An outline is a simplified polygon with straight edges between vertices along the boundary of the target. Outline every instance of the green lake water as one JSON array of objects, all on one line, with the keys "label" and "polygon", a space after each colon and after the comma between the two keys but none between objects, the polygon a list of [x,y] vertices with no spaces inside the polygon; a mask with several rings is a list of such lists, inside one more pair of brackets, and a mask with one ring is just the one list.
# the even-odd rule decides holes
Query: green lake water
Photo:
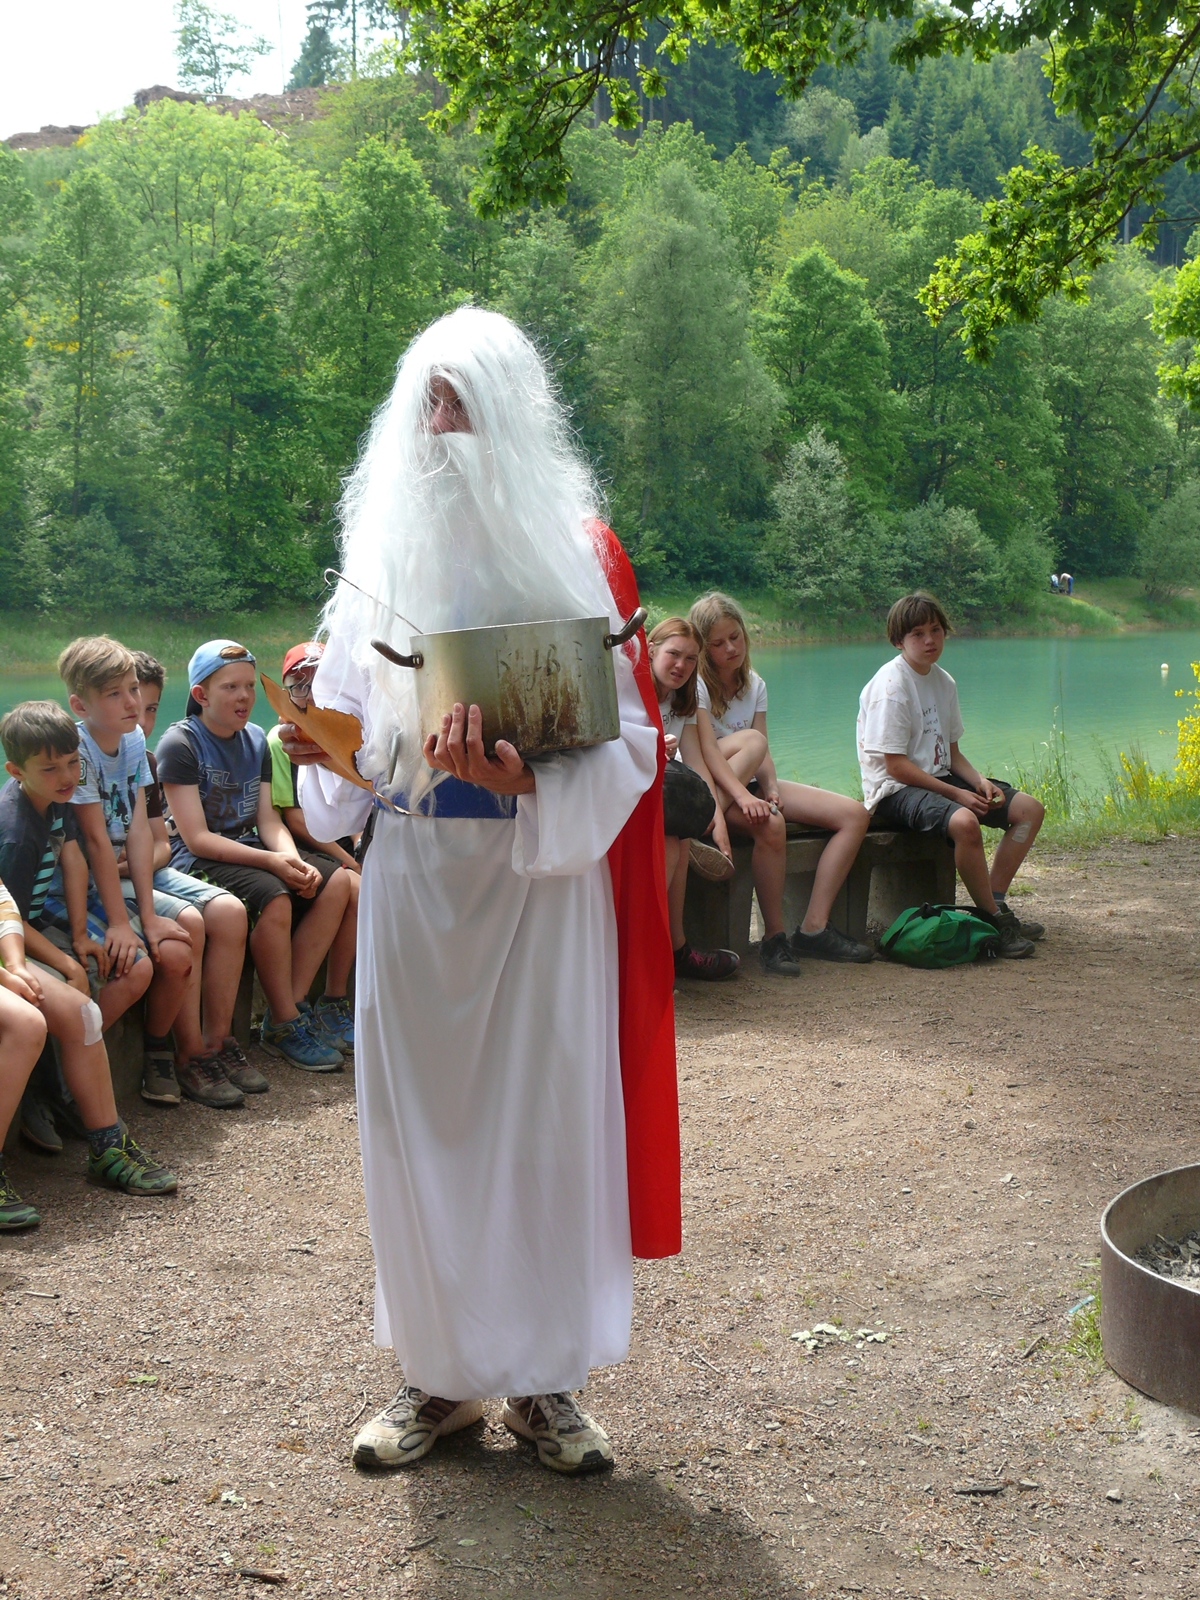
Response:
[{"label": "green lake water", "polygon": [[[1138,747],[1156,767],[1170,767],[1175,757],[1178,719],[1193,702],[1174,693],[1195,686],[1190,662],[1200,660],[1200,630],[1081,638],[950,639],[941,662],[958,682],[965,727],[962,749],[977,765],[1003,777],[1018,763],[1029,764],[1056,724],[1066,729],[1071,767],[1087,787],[1103,784],[1106,756]],[[856,785],[855,720],[860,689],[892,653],[886,643],[757,648],[752,659],[769,686],[769,734],[780,775],[846,791]],[[27,697],[66,700],[57,675],[0,675],[0,714]],[[157,724],[160,731],[184,712],[183,673],[170,675]],[[276,720],[261,695],[253,716],[266,727]]]}]

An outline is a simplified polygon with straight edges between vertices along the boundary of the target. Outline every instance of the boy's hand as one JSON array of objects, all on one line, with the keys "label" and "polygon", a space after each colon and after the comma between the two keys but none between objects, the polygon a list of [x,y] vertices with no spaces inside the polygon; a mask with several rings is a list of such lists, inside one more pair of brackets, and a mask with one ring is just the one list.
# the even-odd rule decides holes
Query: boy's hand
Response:
[{"label": "boy's hand", "polygon": [[59,969],[69,985],[89,999],[91,998],[90,987],[86,969],[77,962],[68,957],[64,957],[62,967]]},{"label": "boy's hand", "polygon": [[86,971],[88,957],[96,959],[98,975],[101,979],[107,979],[112,965],[110,954],[105,945],[84,935],[72,940],[72,947],[79,962]]},{"label": "boy's hand", "polygon": [[156,915],[142,919],[143,934],[152,959],[157,961],[161,942],[181,939],[190,946],[191,940],[186,930],[172,919]]},{"label": "boy's hand", "polygon": [[15,966],[10,968],[0,968],[0,985],[32,1005],[39,1005],[42,998],[41,986],[36,974],[24,966]]},{"label": "boy's hand", "polygon": [[977,816],[986,816],[990,808],[988,800],[983,793],[971,790],[963,790],[953,789],[952,797],[957,803],[970,810]]},{"label": "boy's hand", "polygon": [[126,850],[123,845],[116,854],[116,860],[118,869],[118,873],[121,878],[129,879],[129,872]]},{"label": "boy's hand", "polygon": [[320,874],[316,868],[301,860],[278,851],[275,856],[274,871],[288,889],[309,899],[315,895],[321,884]]},{"label": "boy's hand", "polygon": [[1004,799],[1003,791],[989,779],[981,777],[980,793],[987,801],[989,809],[1004,804]]},{"label": "boy's hand", "polygon": [[128,921],[116,924],[110,924],[106,932],[105,945],[112,962],[112,975],[117,978],[123,977],[131,970],[139,951],[145,948]]}]

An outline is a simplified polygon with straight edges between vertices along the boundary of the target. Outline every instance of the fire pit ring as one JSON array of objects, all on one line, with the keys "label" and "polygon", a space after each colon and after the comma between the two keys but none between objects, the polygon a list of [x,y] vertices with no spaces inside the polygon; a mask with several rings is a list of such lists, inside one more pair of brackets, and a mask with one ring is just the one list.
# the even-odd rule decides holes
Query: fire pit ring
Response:
[{"label": "fire pit ring", "polygon": [[1165,1277],[1133,1260],[1133,1253],[1159,1236],[1176,1240],[1200,1226],[1200,1163],[1165,1171],[1131,1185],[1110,1202],[1101,1219],[1101,1328],[1104,1357],[1119,1375],[1148,1396],[1200,1416],[1200,1291],[1182,1280]]}]

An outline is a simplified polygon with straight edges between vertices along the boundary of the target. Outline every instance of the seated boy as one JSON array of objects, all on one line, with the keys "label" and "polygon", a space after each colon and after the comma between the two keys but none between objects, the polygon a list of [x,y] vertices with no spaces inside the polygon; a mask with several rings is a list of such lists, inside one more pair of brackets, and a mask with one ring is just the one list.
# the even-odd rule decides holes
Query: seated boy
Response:
[{"label": "seated boy", "polygon": [[[307,853],[315,853],[345,867],[350,875],[350,896],[345,916],[328,953],[324,994],[312,1009],[336,1046],[352,1053],[354,1042],[353,1010],[346,993],[356,951],[358,897],[361,867],[350,852],[354,840],[326,842],[316,840],[308,830],[297,796],[296,784],[298,769],[282,746],[279,723],[268,731],[267,740],[271,758],[271,800],[293,839]],[[310,702],[312,682],[324,648],[319,642],[311,641],[293,646],[282,658],[281,681],[293,703],[303,710]]]},{"label": "seated boy", "polygon": [[[194,906],[203,919],[204,942],[201,968],[191,1000],[202,1023],[204,1056],[191,1065],[179,1083],[184,1094],[201,1103],[223,1107],[243,1103],[243,1094],[267,1092],[270,1084],[261,1071],[250,1063],[232,1031],[234,1010],[245,957],[248,926],[246,910],[240,899],[224,890],[170,866],[171,849],[155,754],[147,747],[146,756],[152,782],[145,790],[147,816],[153,840],[154,889],[157,902]],[[165,668],[146,652],[134,650],[133,655],[138,680],[140,704],[139,725],[147,742],[153,734],[165,679]],[[119,853],[118,862],[127,899],[132,891],[126,859]],[[230,1085],[239,1093],[231,1097]]]},{"label": "seated boy", "polygon": [[[1004,957],[1027,957],[1045,930],[1039,923],[1021,922],[1007,906],[1006,893],[1040,828],[1045,812],[1039,801],[999,781],[981,776],[958,748],[963,729],[955,680],[937,664],[951,625],[937,600],[919,591],[895,602],[887,618],[888,639],[901,653],[881,668],[862,691],[857,726],[857,743],[866,807],[890,828],[939,834],[954,846],[956,868],[978,911],[997,925]],[[989,872],[980,824],[1004,830]]]},{"label": "seated boy", "polygon": [[256,695],[254,655],[236,641],[213,640],[199,647],[189,663],[187,716],[166,730],[157,747],[158,766],[171,819],[172,866],[231,891],[244,901],[252,921],[250,949],[267,1002],[261,1035],[262,1044],[305,1071],[335,1071],[343,1065],[341,1056],[304,998],[340,928],[349,902],[351,874],[330,859],[298,850],[270,800],[271,765],[264,731],[249,721]]},{"label": "seated boy", "polygon": [[[89,975],[84,966],[33,925],[42,915],[46,891],[58,867],[72,879],[72,904],[85,892],[87,869],[79,844],[75,811],[69,803],[79,777],[79,734],[69,714],[54,702],[28,702],[13,709],[0,722],[0,735],[11,780],[0,791],[0,874],[22,918],[23,952],[11,946],[3,954],[6,974],[19,980],[19,989],[35,995],[49,1032],[60,1043],[63,1072],[83,1120],[89,1147],[87,1175],[95,1181],[135,1194],[161,1194],[177,1188],[177,1178],[142,1148],[118,1119],[103,1038],[87,1042],[95,1016],[89,1009]],[[105,987],[121,991],[127,1005],[146,987],[150,976],[150,962],[142,958]]]},{"label": "seated boy", "polygon": [[[72,799],[94,886],[87,905],[92,937],[103,940],[116,965],[125,943],[144,938],[155,970],[145,996],[142,1097],[157,1104],[178,1105],[182,1088],[211,1105],[242,1104],[244,1099],[206,1055],[199,1025],[199,982],[205,929],[200,913],[186,902],[156,893],[153,883],[153,840],[146,812],[146,792],[151,780],[140,721],[140,696],[132,653],[114,639],[100,636],[76,639],[61,653],[57,667],[69,691],[69,704],[79,720],[81,777]],[[46,914],[63,926],[67,909],[52,888],[47,897]],[[122,882],[117,856],[125,856],[128,877]]]}]

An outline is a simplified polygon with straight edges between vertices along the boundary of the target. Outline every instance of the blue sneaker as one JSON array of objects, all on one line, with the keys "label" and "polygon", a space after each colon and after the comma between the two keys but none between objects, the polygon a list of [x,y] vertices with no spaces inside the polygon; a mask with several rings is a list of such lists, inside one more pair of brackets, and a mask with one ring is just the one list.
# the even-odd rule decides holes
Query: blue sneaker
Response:
[{"label": "blue sneaker", "polygon": [[347,997],[332,997],[325,994],[311,1009],[311,1014],[331,1043],[346,1054],[354,1054],[354,1020],[353,1009]]},{"label": "blue sneaker", "polygon": [[294,1019],[281,1023],[272,1023],[269,1008],[263,1018],[260,1041],[263,1048],[282,1057],[295,1067],[312,1072],[331,1072],[342,1069],[342,1054],[314,1027],[311,1017],[302,1012]]}]

